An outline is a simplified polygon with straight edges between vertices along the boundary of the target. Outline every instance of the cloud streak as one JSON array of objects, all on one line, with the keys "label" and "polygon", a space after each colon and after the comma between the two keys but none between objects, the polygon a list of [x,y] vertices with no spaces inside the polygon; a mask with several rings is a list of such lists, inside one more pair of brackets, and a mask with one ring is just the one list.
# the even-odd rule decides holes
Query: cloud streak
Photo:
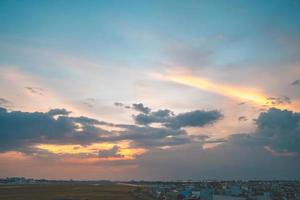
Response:
[{"label": "cloud streak", "polygon": [[293,86],[299,85],[300,83],[300,79],[298,79],[294,81],[290,84]]},{"label": "cloud streak", "polygon": [[201,77],[190,75],[167,74],[163,76],[158,76],[161,80],[175,83],[195,88],[212,93],[236,99],[239,101],[246,101],[251,102],[257,105],[262,105],[284,109],[291,109],[297,111],[300,109],[297,106],[292,104],[288,96],[276,97],[269,97],[267,95],[252,88],[250,88],[225,84],[217,83],[207,79]]},{"label": "cloud streak", "polygon": [[223,84],[218,84],[211,81],[210,80],[199,77],[194,76],[176,75],[165,76],[165,80],[192,87],[207,91],[221,95],[236,98],[240,100],[252,101],[253,102],[257,104],[261,105],[265,104],[267,97],[259,92],[253,91],[251,89],[247,88],[241,88]]}]

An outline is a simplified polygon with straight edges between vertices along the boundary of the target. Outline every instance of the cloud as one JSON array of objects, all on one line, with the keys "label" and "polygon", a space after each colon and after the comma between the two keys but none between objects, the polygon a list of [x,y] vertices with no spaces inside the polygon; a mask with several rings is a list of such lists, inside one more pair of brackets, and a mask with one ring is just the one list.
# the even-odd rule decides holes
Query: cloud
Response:
[{"label": "cloud", "polygon": [[[132,109],[132,107],[128,105],[126,105],[120,102],[116,102],[113,104],[117,107],[123,107],[127,109]],[[134,110],[135,110],[135,109],[134,108]]]},{"label": "cloud", "polygon": [[195,110],[190,112],[182,113],[170,118],[170,122],[169,120],[166,124],[167,128],[168,127],[176,129],[184,127],[201,127],[207,125],[213,124],[214,123],[223,117],[223,116],[220,112],[216,110],[208,111],[199,110]]},{"label": "cloud", "polygon": [[170,118],[170,117],[174,115],[175,114],[171,111],[167,109],[163,110],[160,110],[152,112],[146,114],[142,113],[135,116],[133,116],[135,121],[137,124],[146,125],[153,123],[163,123],[167,122]]},{"label": "cloud", "polygon": [[65,115],[66,116],[70,114],[72,112],[65,110],[67,109],[52,109],[46,113],[51,116],[61,115]]},{"label": "cloud", "polygon": [[118,107],[123,107],[124,105],[124,104],[119,102],[115,102],[114,105]]},{"label": "cloud", "polygon": [[44,91],[42,88],[36,87],[25,87],[26,90],[34,94],[37,94],[42,96]]},{"label": "cloud", "polygon": [[12,107],[13,103],[10,101],[4,98],[0,98],[0,106],[8,108]]},{"label": "cloud", "polygon": [[10,103],[10,101],[6,100],[8,99],[0,98],[0,105],[4,105]]},{"label": "cloud", "polygon": [[116,157],[123,157],[122,155],[118,154],[118,152],[120,148],[119,146],[115,145],[110,149],[106,150],[103,150],[99,151],[99,157],[105,158]]},{"label": "cloud", "polygon": [[[76,117],[70,116],[71,112],[65,109],[52,109],[47,112],[33,112],[9,111],[4,108],[0,108],[0,125],[1,129],[0,140],[0,151],[2,152],[14,150],[32,154],[35,145],[42,144],[70,144],[89,145],[93,143],[109,142],[113,143],[125,141],[129,141],[131,147],[152,148],[158,148],[168,146],[175,146],[205,140],[205,138],[200,139],[189,136],[186,131],[180,128],[188,126],[201,126],[214,123],[221,115],[215,111],[193,111],[176,115],[171,111],[166,109],[150,112],[150,108],[146,107],[142,104],[134,104],[136,109],[142,112],[137,116],[144,115],[152,119],[151,123],[156,120],[157,122],[162,123],[162,127],[153,127],[149,126],[150,122],[146,126],[142,126],[133,124],[117,124],[101,121],[83,116]],[[102,129],[100,125],[110,126],[109,130]],[[37,150],[36,153],[42,153]]]},{"label": "cloud", "polygon": [[236,86],[232,85],[227,85],[223,83],[221,83],[215,82],[205,78],[196,76],[192,74],[181,74],[169,72],[170,73],[163,75],[165,76],[161,76],[162,80],[168,81],[187,86],[195,88],[212,93],[213,93],[237,99],[237,100],[248,101],[261,105],[265,104],[267,97],[263,94],[255,90],[245,87]]},{"label": "cloud", "polygon": [[266,104],[268,104],[273,106],[283,104],[290,104],[291,102],[290,98],[287,96],[282,96],[280,97],[268,97],[267,100]]},{"label": "cloud", "polygon": [[115,102],[114,105],[120,107],[130,108],[140,113],[136,115],[133,115],[133,119],[135,120],[136,124],[141,125],[148,126],[154,123],[157,123],[164,127],[174,129],[178,129],[186,127],[200,127],[212,124],[216,122],[224,116],[217,110],[206,111],[202,110],[196,110],[184,113],[180,113],[176,115],[174,112],[168,109],[159,109],[155,111],[141,103],[132,104],[132,107],[125,106],[123,103]]},{"label": "cloud", "polygon": [[137,124],[146,125],[148,125],[152,123],[161,123],[163,126],[174,129],[178,129],[186,127],[200,127],[214,123],[223,117],[223,116],[219,111],[215,110],[210,111],[198,110],[188,112],[184,113],[180,113],[176,115],[171,111],[167,109],[165,109],[147,113],[148,114],[139,114],[135,116],[133,116]]},{"label": "cloud", "polygon": [[0,151],[16,150],[17,149],[21,150],[23,149],[39,143],[68,144],[88,144],[100,140],[100,135],[108,132],[93,125],[104,123],[93,119],[82,117],[73,117],[69,116],[70,112],[64,109],[54,109],[44,113],[42,112],[34,112],[8,111],[4,108],[0,108],[0,125],[1,129],[0,140]]},{"label": "cloud", "polygon": [[280,110],[275,108],[271,108],[266,112],[260,114],[256,121],[258,127],[254,135],[254,139],[265,142],[265,144],[274,150],[281,152],[285,152],[286,151],[291,152],[295,152],[300,153],[300,145],[299,147],[300,139],[300,113],[290,111],[286,110]]},{"label": "cloud", "polygon": [[[268,109],[268,111],[261,113],[257,119],[254,120],[257,126],[255,131],[253,133],[243,134],[234,134],[229,137],[228,142],[230,145],[257,146],[270,150],[271,153],[277,152],[278,156],[280,154],[292,155],[294,152],[300,155],[300,149],[299,145],[300,141],[300,113],[298,113],[286,110],[282,110],[274,108]],[[292,154],[286,154],[291,152]]]},{"label": "cloud", "polygon": [[184,44],[176,44],[178,45],[173,45],[168,48],[168,53],[170,57],[170,61],[177,65],[190,67],[191,68],[197,69],[202,68],[211,64],[212,62],[212,58],[215,52],[214,51],[210,45],[210,49],[207,45],[201,45],[195,46]]},{"label": "cloud", "polygon": [[[300,113],[296,113],[291,111],[272,108],[267,111],[261,113],[255,121],[257,126],[255,131],[251,133],[236,134],[232,135],[225,139],[210,140],[206,135],[203,140],[198,143],[193,143],[164,150],[156,149],[151,150],[140,156],[136,160],[140,167],[141,174],[147,173],[150,179],[156,179],[173,180],[175,176],[178,179],[191,179],[193,180],[201,178],[220,179],[291,179],[300,178],[298,171],[300,166],[300,150],[299,146],[300,138]],[[205,143],[210,143],[222,143],[215,147],[207,149],[202,148]]]},{"label": "cloud", "polygon": [[[137,116],[143,116],[150,119],[143,126],[131,124],[115,124],[86,117],[85,116],[75,117],[70,116],[71,112],[64,109],[53,109],[47,112],[34,112],[8,111],[4,108],[0,108],[0,125],[1,129],[0,142],[0,152],[12,150],[25,151],[37,144],[75,144],[86,145],[97,142],[109,142],[113,143],[123,141],[129,141],[131,146],[151,149],[169,146],[175,146],[195,143],[210,143],[214,140],[205,135],[200,135],[200,137],[190,135],[182,128],[189,127],[200,127],[211,124],[222,118],[222,114],[217,111],[206,111],[198,110],[184,113],[176,114],[169,110],[165,109],[149,112],[147,115],[142,113],[134,117],[138,120]],[[221,143],[233,145],[259,146],[271,150],[280,154],[291,152],[300,153],[299,142],[300,144],[300,113],[272,108],[265,112],[261,113],[255,121],[257,128],[253,133],[231,135],[227,140],[222,138]],[[120,130],[105,130],[99,127],[102,125],[118,128]],[[159,127],[148,126],[155,122],[162,125]],[[245,121],[244,116],[241,116],[239,120]]]},{"label": "cloud", "polygon": [[[183,128],[187,126],[200,126],[209,123],[214,123],[214,120],[207,120],[207,115],[212,115],[210,111],[193,111],[176,115],[172,111],[165,109],[149,112],[149,116],[168,118],[159,126],[124,124],[114,124],[83,116],[79,117],[70,116],[70,112],[64,109],[53,109],[47,112],[32,112],[10,111],[0,108],[0,125],[1,129],[0,140],[0,152],[15,151],[23,152],[29,156],[38,154],[38,159],[49,158],[54,159],[60,156],[44,150],[34,148],[36,144],[79,144],[83,146],[96,142],[112,143],[116,144],[121,141],[128,141],[130,148],[141,148],[149,150],[129,162],[133,165],[139,166],[134,174],[148,174],[150,179],[171,179],[176,177],[176,179],[213,178],[231,179],[236,178],[279,178],[294,177],[300,165],[299,155],[300,151],[299,145],[300,139],[300,114],[290,111],[273,108],[260,114],[255,121],[256,129],[252,133],[235,134],[225,138],[211,138],[207,135],[191,135]],[[109,149],[95,150],[96,155],[73,155],[78,160],[96,162],[94,158],[122,158],[121,148],[118,144]],[[111,131],[101,130],[100,125],[107,125],[118,130]],[[207,143],[218,146],[207,149],[202,148]],[[213,115],[219,116],[218,112]],[[203,118],[206,120],[198,120]]]},{"label": "cloud", "polygon": [[243,116],[239,116],[241,117],[238,117],[238,121],[240,122],[249,120],[246,118],[248,117]]},{"label": "cloud", "polygon": [[225,142],[215,148],[203,149],[201,143],[193,143],[189,145],[180,146],[164,150],[156,149],[149,151],[138,157],[135,162],[138,163],[140,174],[147,174],[147,178],[153,180],[185,180],[189,179],[193,180],[206,179],[223,179],[221,180],[243,179],[247,180],[252,179],[293,179],[300,178],[298,171],[300,166],[300,159],[295,159],[295,157],[279,156],[274,156],[270,154],[270,152],[260,146],[242,145],[233,145],[230,143]]},{"label": "cloud", "polygon": [[87,106],[87,107],[92,108],[95,106],[96,100],[93,98],[88,98],[86,99],[82,102],[82,103]]},{"label": "cloud", "polygon": [[300,79],[293,81],[290,85],[294,86],[300,84]]},{"label": "cloud", "polygon": [[118,126],[126,129],[122,131],[121,131],[119,136],[107,138],[111,141],[130,140],[133,146],[136,147],[153,148],[157,147],[172,146],[180,145],[190,143],[193,139],[187,135],[186,131],[181,129],[177,130],[172,129],[168,128],[158,128],[146,126],[126,125],[120,125]]},{"label": "cloud", "polygon": [[[137,104],[133,104],[132,108],[140,112],[138,115],[132,115],[137,125],[114,125],[125,130],[119,132],[119,135],[107,138],[106,139],[110,141],[130,140],[133,146],[148,148],[152,148],[168,146],[174,146],[186,144],[194,142],[203,141],[208,138],[196,138],[188,135],[186,131],[181,128],[188,127],[200,127],[214,123],[223,117],[223,116],[220,112],[215,110],[209,111],[197,110],[189,112],[176,114],[172,111],[168,109],[160,109],[156,111],[151,111],[151,109],[145,106],[141,103]],[[160,124],[160,127],[151,127],[150,125],[154,123]]]},{"label": "cloud", "polygon": [[132,108],[137,111],[141,112],[145,114],[148,114],[151,110],[151,109],[145,106],[141,103],[137,103],[139,104],[132,104]]}]

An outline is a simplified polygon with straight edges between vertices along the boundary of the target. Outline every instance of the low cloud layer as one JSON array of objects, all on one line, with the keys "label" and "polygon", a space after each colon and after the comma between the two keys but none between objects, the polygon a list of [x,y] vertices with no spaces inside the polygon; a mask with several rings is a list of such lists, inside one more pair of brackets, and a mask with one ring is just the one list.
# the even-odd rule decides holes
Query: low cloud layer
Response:
[{"label": "low cloud layer", "polygon": [[[129,141],[132,147],[152,148],[168,146],[173,146],[185,144],[193,142],[194,138],[189,136],[183,127],[192,126],[196,126],[200,127],[205,125],[212,124],[218,120],[222,115],[216,111],[193,111],[176,115],[171,111],[166,109],[151,112],[151,109],[141,104],[133,104],[132,108],[141,113],[134,117],[137,122],[137,116],[144,116],[150,118],[157,118],[147,123],[135,125],[136,124],[114,124],[82,116],[78,117],[74,117],[70,116],[71,112],[64,109],[53,109],[47,112],[33,112],[9,111],[4,108],[0,108],[0,126],[2,131],[0,136],[1,152],[12,150],[23,151],[32,151],[32,146],[42,143],[51,144],[74,144],[87,145],[91,143]],[[104,130],[98,126],[104,125],[120,129],[119,131]],[[148,126],[155,121],[162,124],[162,127],[156,127]]]},{"label": "low cloud layer", "polygon": [[299,146],[300,138],[300,113],[272,108],[265,112],[260,114],[256,121],[257,128],[253,133],[235,134],[224,140],[220,140],[221,144],[213,148],[207,149],[203,149],[202,143],[194,143],[176,148],[163,150],[158,149],[148,152],[137,159],[142,171],[141,174],[147,173],[150,178],[154,180],[159,179],[171,180],[175,177],[182,180],[199,178],[220,179],[293,179],[300,178],[298,171],[300,167],[300,150]]},{"label": "low cloud layer", "polygon": [[[1,129],[0,142],[0,152],[15,151],[23,152],[28,155],[39,154],[43,156],[49,156],[53,159],[56,155],[33,148],[35,144],[45,143],[50,144],[74,144],[87,145],[97,142],[107,142],[113,144],[122,141],[129,141],[130,148],[141,148],[149,150],[134,159],[123,163],[129,165],[139,166],[138,171],[132,173],[138,177],[146,173],[149,179],[195,178],[267,178],[293,177],[300,165],[300,150],[299,146],[300,140],[300,113],[272,108],[260,114],[255,121],[256,129],[250,133],[233,134],[227,138],[214,139],[204,134],[190,135],[184,127],[201,127],[212,124],[223,118],[222,114],[217,111],[204,111],[198,110],[176,114],[172,110],[164,109],[154,111],[150,108],[145,110],[146,106],[142,105],[134,111],[138,112],[133,118],[137,124],[114,124],[82,116],[78,117],[71,116],[71,112],[64,109],[53,109],[48,112],[33,112],[9,111],[3,108],[0,109],[0,125]],[[99,150],[97,158],[122,158],[119,145],[114,145],[109,149]],[[203,148],[204,144],[217,144],[217,146],[209,149]],[[123,161],[112,162],[107,166],[122,165]],[[140,123],[138,116],[147,118],[147,123]],[[109,126],[112,130],[107,130],[100,128],[102,125]]]}]

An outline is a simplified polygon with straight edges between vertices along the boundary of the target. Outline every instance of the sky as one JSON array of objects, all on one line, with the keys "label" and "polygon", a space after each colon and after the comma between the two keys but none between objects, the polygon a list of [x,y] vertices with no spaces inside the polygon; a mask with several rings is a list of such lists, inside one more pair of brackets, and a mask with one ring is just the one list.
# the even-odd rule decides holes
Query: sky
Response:
[{"label": "sky", "polygon": [[0,177],[17,176],[36,178],[59,179],[162,180],[243,179],[299,179],[300,155],[300,0],[273,0],[257,1],[235,0],[139,1],[135,0],[115,1],[94,0],[28,1],[2,0],[0,4]]}]

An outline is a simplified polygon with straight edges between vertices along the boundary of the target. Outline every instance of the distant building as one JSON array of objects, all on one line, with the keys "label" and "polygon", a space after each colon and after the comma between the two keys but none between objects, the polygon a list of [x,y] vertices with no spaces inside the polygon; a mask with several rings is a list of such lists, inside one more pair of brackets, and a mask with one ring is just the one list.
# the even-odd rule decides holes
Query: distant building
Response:
[{"label": "distant building", "polygon": [[257,196],[256,199],[259,200],[272,200],[270,192],[264,192],[264,194],[260,196]]},{"label": "distant building", "polygon": [[213,195],[213,200],[245,200],[245,198],[241,197],[237,197],[224,195]]}]

